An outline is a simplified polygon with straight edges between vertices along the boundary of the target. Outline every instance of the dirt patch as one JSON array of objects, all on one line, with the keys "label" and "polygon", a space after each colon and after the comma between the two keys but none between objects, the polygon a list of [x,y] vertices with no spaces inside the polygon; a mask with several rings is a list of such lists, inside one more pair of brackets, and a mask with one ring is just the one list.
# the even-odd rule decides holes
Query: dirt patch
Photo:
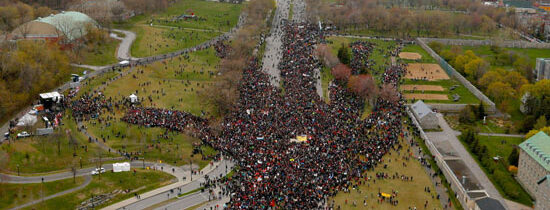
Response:
[{"label": "dirt patch", "polygon": [[419,100],[419,99],[424,100],[449,100],[448,96],[445,94],[404,94],[405,98],[408,100],[412,99]]},{"label": "dirt patch", "polygon": [[409,52],[402,52],[398,54],[401,59],[414,60],[418,60],[422,58],[422,57],[419,53]]},{"label": "dirt patch", "polygon": [[406,78],[410,79],[423,80],[433,81],[438,80],[443,80],[450,79],[446,72],[437,64],[417,63],[412,63],[414,64],[409,64],[407,67],[407,71],[405,77]]},{"label": "dirt patch", "polygon": [[401,90],[416,91],[445,91],[445,90],[442,86],[436,85],[402,85],[400,86]]}]

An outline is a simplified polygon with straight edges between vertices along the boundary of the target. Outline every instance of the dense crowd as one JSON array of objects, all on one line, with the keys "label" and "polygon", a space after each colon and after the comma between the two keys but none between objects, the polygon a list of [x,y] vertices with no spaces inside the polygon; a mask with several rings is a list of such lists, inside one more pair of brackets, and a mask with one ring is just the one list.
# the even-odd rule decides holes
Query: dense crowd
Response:
[{"label": "dense crowd", "polygon": [[352,74],[356,75],[357,74],[363,73],[367,73],[367,70],[371,68],[372,65],[374,65],[374,61],[373,60],[369,60],[370,55],[374,48],[374,44],[369,42],[363,41],[356,41],[350,44],[352,51],[352,55],[353,57],[350,63],[350,67],[352,68]]},{"label": "dense crowd", "polygon": [[[234,111],[223,120],[221,132],[212,133],[207,121],[186,112],[152,108],[131,107],[122,120],[129,123],[152,127],[163,127],[173,131],[187,131],[191,128],[195,135],[211,146],[231,156],[240,168],[226,184],[231,193],[230,207],[259,209],[271,206],[284,209],[312,209],[326,207],[325,199],[350,186],[353,179],[363,177],[364,172],[371,169],[378,164],[384,154],[391,149],[402,135],[401,120],[404,111],[402,101],[391,102],[380,99],[376,100],[371,116],[361,120],[364,100],[350,92],[343,82],[334,82],[330,87],[330,104],[325,103],[316,92],[316,82],[315,69],[321,68],[321,64],[313,55],[314,46],[323,41],[323,33],[314,25],[284,22],[283,56],[279,65],[284,91],[271,85],[269,76],[262,69],[256,59],[252,59],[244,71],[240,86],[240,95]],[[73,114],[80,117],[98,113],[100,109],[109,107],[109,102],[85,97],[73,104]],[[355,69],[369,67],[368,56],[373,47],[363,42],[358,48],[363,56],[354,56]],[[384,75],[384,82],[397,86],[400,78],[404,74],[402,66],[391,66]],[[307,142],[294,141],[300,136],[307,136]]]}]

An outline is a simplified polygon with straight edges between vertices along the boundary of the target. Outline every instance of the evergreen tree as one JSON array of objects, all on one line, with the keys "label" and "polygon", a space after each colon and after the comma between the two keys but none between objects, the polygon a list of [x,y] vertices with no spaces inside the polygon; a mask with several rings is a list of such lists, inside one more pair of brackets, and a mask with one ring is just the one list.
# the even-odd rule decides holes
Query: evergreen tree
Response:
[{"label": "evergreen tree", "polygon": [[478,120],[482,120],[486,115],[483,102],[481,101],[480,100],[480,104],[479,104],[477,113],[478,117],[477,115]]},{"label": "evergreen tree", "polygon": [[342,44],[338,51],[338,57],[341,63],[348,65],[349,65],[350,61],[350,54],[348,48],[347,49],[346,45]]},{"label": "evergreen tree", "polygon": [[511,165],[518,166],[519,156],[518,150],[515,147],[510,154],[508,158],[508,163]]}]

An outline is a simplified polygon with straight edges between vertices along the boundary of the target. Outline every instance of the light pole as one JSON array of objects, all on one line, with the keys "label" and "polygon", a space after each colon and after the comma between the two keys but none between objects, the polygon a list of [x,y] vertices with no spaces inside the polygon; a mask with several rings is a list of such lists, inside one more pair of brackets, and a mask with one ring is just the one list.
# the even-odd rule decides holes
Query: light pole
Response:
[{"label": "light pole", "polygon": [[20,175],[20,167],[18,163],[17,165],[17,171],[19,177]]},{"label": "light pole", "polygon": [[192,159],[190,159],[190,167],[191,171],[190,172],[190,181],[192,181],[192,176],[193,172],[192,167]]}]

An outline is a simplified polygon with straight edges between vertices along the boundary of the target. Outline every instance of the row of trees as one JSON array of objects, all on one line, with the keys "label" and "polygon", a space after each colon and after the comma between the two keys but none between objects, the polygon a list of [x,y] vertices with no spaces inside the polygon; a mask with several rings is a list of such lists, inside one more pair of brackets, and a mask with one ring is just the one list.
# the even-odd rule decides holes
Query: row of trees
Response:
[{"label": "row of trees", "polygon": [[455,35],[464,33],[471,34],[483,34],[490,35],[498,30],[497,23],[517,28],[519,27],[516,21],[515,12],[512,10],[507,11],[503,9],[482,6],[480,2],[470,3],[467,11],[458,11],[424,10],[412,9],[395,6],[390,8],[382,2],[373,0],[343,0],[339,6],[322,1],[308,0],[308,8],[310,16],[313,20],[321,19],[333,23],[341,29],[358,30],[368,30],[386,34],[393,34],[401,37],[418,36],[440,36]]},{"label": "row of trees", "polygon": [[238,99],[239,95],[239,87],[243,72],[253,55],[254,48],[258,45],[260,34],[266,31],[267,27],[266,17],[275,6],[273,0],[253,0],[242,10],[247,14],[245,24],[239,29],[229,45],[231,49],[227,56],[221,60],[218,69],[221,75],[214,84],[210,86],[202,93],[209,103],[216,107],[219,114],[224,115],[228,113],[232,110]]}]

